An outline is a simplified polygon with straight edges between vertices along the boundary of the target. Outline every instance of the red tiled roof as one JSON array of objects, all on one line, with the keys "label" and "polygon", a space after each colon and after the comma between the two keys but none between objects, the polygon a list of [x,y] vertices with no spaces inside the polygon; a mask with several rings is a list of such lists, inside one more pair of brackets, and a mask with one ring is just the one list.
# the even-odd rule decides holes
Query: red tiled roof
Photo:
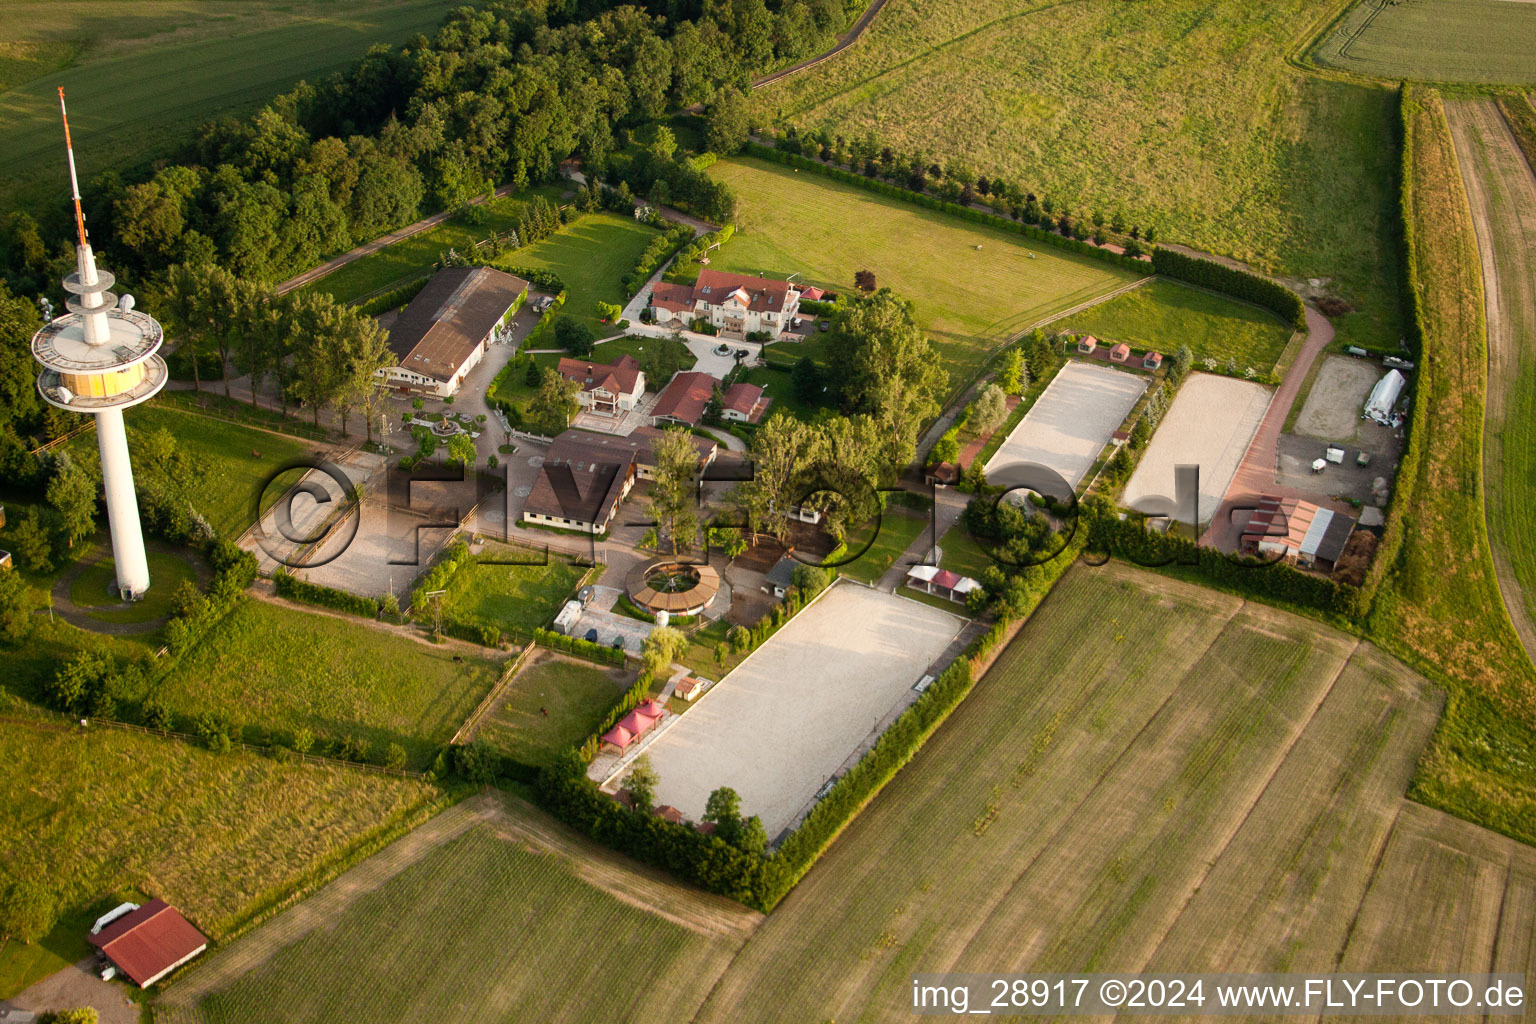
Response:
[{"label": "red tiled roof", "polygon": [[824,290],[814,286],[809,286],[802,291],[802,298],[812,301],[820,301],[826,294]]},{"label": "red tiled roof", "polygon": [[609,364],[593,363],[587,360],[563,357],[558,362],[558,372],[564,379],[581,383],[583,391],[605,390],[613,394],[632,394],[640,376],[640,364],[630,355],[624,354]]},{"label": "red tiled roof", "polygon": [[652,411],[652,417],[672,419],[695,426],[702,417],[717,382],[715,378],[708,374],[694,371],[679,372],[661,393]]},{"label": "red tiled roof", "polygon": [[154,899],[109,925],[96,935],[88,936],[89,941],[104,952],[112,962],[141,987],[154,983],[176,966],[195,955],[206,947],[208,940],[177,911],[160,899]]},{"label": "red tiled roof", "polygon": [[723,399],[723,406],[749,416],[756,408],[763,396],[764,388],[740,380],[724,392]]},{"label": "red tiled roof", "polygon": [[789,282],[746,275],[732,274],[706,268],[701,270],[692,293],[693,300],[718,305],[722,304],[735,293],[740,292],[740,301],[751,310],[761,312],[782,312],[788,307],[791,288]]},{"label": "red tiled roof", "polygon": [[694,288],[688,285],[665,282],[657,282],[652,288],[652,305],[675,312],[688,312],[694,310]]},{"label": "red tiled roof", "polygon": [[964,578],[958,574],[948,570],[941,569],[933,578],[931,582],[935,586],[948,590],[953,590],[961,581]]},{"label": "red tiled roof", "polygon": [[654,809],[653,813],[664,820],[674,824],[680,824],[684,822],[684,817],[678,809],[671,805],[660,805]]},{"label": "red tiled roof", "polygon": [[1112,358],[1122,360],[1128,357],[1130,352],[1130,348],[1127,343],[1122,342],[1112,346],[1111,353]]}]

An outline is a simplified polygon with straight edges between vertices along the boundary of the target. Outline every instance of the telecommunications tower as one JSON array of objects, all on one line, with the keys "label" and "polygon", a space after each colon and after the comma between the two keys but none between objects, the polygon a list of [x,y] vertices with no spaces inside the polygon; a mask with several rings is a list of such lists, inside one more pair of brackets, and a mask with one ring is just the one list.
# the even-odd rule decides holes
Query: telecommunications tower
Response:
[{"label": "telecommunications tower", "polygon": [[97,268],[85,227],[62,87],[59,91],[77,233],[77,271],[63,280],[69,312],[44,325],[32,338],[32,355],[43,366],[36,385],[43,399],[59,409],[95,415],[103,480],[119,595],[126,600],[140,599],[150,583],[122,411],[159,393],[167,379],[166,363],[156,354],[164,337],[158,321],[134,309],[131,295],[119,298],[109,290],[115,281],[112,274]]}]

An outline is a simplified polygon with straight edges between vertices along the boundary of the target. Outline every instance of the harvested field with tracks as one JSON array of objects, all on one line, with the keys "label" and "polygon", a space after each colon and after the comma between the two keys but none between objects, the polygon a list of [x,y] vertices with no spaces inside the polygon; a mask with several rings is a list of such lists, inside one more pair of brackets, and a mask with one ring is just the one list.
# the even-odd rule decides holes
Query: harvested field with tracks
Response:
[{"label": "harvested field with tracks", "polygon": [[1522,0],[1360,0],[1314,48],[1310,58],[1321,66],[1397,81],[1402,79],[1495,84],[1536,83],[1536,4]]}]

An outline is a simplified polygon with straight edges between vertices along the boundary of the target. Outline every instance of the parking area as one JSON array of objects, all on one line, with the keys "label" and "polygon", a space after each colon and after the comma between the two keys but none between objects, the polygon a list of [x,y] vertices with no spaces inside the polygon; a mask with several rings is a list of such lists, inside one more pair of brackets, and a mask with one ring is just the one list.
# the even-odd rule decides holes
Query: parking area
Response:
[{"label": "parking area", "polygon": [[648,752],[659,779],[655,802],[675,806],[689,819],[701,820],[710,792],[728,785],[739,793],[743,814],[760,816],[770,838],[785,828],[870,735],[883,729],[912,696],[914,687],[965,626],[964,620],[929,606],[842,580],[802,612],[724,678],[652,744]]},{"label": "parking area", "polygon": [[989,483],[1012,487],[1017,481],[1009,480],[1009,468],[1030,462],[1045,465],[1061,475],[1071,487],[1076,487],[1144,392],[1150,378],[1073,359],[1064,366],[1022,420],[984,467]]},{"label": "parking area", "polygon": [[[1184,382],[1125,489],[1121,504],[1152,512],[1160,501],[1173,501],[1178,497],[1175,485],[1175,467],[1191,465],[1199,467],[1198,518],[1201,524],[1211,522],[1263,419],[1271,397],[1271,390],[1248,381],[1196,372]],[[1181,507],[1177,518],[1187,522],[1188,512]]]}]

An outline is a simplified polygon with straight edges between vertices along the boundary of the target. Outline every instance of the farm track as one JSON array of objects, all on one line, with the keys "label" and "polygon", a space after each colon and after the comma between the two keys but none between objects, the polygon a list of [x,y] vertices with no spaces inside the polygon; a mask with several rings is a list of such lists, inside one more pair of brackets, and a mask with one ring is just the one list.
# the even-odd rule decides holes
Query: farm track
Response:
[{"label": "farm track", "polygon": [[279,952],[317,931],[333,928],[356,900],[382,889],[405,870],[429,857],[433,852],[477,828],[539,854],[553,855],[584,881],[631,906],[653,914],[711,940],[741,943],[754,931],[763,916],[725,898],[702,893],[675,882],[659,872],[641,868],[620,855],[587,842],[512,798],[488,791],[448,809],[226,949],[219,951],[168,987],[155,1006],[160,1020],[202,1020],[201,1001],[270,962]]},{"label": "farm track", "polygon": [[1446,115],[1471,210],[1483,276],[1488,347],[1488,375],[1484,425],[1484,483],[1490,545],[1500,594],[1528,656],[1536,661],[1536,523],[1523,499],[1529,497],[1536,460],[1529,447],[1536,431],[1536,405],[1530,393],[1536,386],[1536,179],[1505,118],[1492,98],[1447,101]]}]

